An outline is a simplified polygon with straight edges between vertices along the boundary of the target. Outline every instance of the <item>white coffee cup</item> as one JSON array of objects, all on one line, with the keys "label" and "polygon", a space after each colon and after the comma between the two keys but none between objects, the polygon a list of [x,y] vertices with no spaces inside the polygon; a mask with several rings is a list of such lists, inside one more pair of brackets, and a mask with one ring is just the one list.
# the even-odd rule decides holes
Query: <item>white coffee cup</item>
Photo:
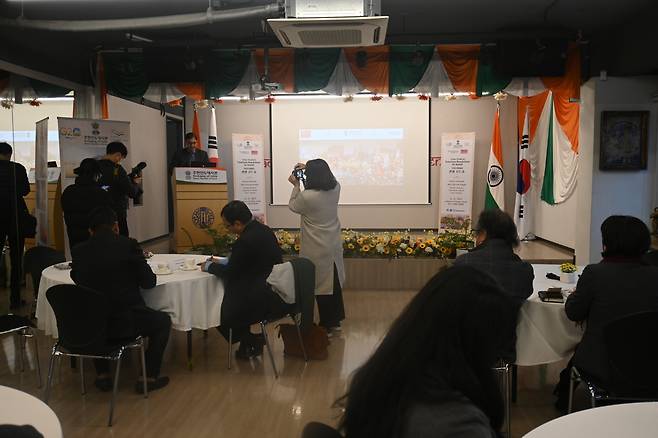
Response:
[{"label": "white coffee cup", "polygon": [[195,264],[196,260],[191,258],[187,258],[189,259],[185,259],[184,266],[185,264],[186,269],[191,269],[195,267]]}]

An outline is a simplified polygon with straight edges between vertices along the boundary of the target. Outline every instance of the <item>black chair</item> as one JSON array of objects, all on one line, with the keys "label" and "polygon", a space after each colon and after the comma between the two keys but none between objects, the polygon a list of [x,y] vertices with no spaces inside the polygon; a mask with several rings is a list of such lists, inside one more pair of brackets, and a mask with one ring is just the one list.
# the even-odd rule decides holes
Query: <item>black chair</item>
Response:
[{"label": "black chair", "polygon": [[493,368],[493,370],[499,377],[499,383],[504,400],[505,427],[507,438],[511,438],[511,409],[512,393],[511,389],[512,385],[512,365],[501,359]]},{"label": "black chair", "polygon": [[604,327],[603,336],[609,362],[610,378],[609,382],[595,382],[574,366],[571,372],[568,412],[572,412],[573,392],[575,384],[580,381],[584,382],[590,395],[591,406],[596,407],[598,403],[603,402],[607,404],[644,401],[658,401],[658,351],[653,344],[653,334],[658,333],[658,312],[642,312],[629,315],[611,322]]},{"label": "black chair", "polygon": [[12,314],[0,315],[0,335],[11,334],[17,335],[19,338],[19,353],[22,373],[25,369],[25,343],[28,338],[32,338],[34,343],[36,370],[38,381],[38,387],[41,388],[41,375],[39,358],[37,337],[33,330],[34,326],[30,320],[22,316]]},{"label": "black chair", "polygon": [[316,422],[309,422],[304,428],[302,432],[301,438],[343,438],[341,434],[334,428],[322,423]]},{"label": "black chair", "polygon": [[63,284],[51,287],[46,291],[46,296],[55,314],[59,334],[59,338],[53,347],[49,365],[48,377],[44,400],[47,404],[50,394],[55,356],[68,356],[80,358],[80,373],[82,394],[86,393],[83,362],[84,358],[110,360],[116,362],[112,396],[110,406],[108,426],[112,426],[114,408],[119,378],[119,374],[122,356],[126,349],[140,348],[143,381],[143,397],[148,398],[145,361],[144,342],[141,336],[129,339],[113,341],[107,339],[107,328],[109,303],[107,297],[100,292],[74,285]]}]

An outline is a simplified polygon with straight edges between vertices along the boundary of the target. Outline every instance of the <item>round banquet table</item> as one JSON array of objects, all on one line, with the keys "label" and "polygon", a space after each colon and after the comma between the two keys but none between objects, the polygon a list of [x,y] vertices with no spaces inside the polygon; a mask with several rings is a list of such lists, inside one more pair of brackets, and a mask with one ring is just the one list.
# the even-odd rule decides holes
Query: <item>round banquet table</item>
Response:
[{"label": "round banquet table", "polygon": [[0,386],[0,424],[19,425],[31,425],[36,429],[46,438],[60,438],[63,436],[60,423],[56,415],[45,403],[33,396],[24,392],[4,386]]},{"label": "round banquet table", "polygon": [[[583,329],[567,318],[563,303],[542,302],[537,295],[540,290],[546,290],[550,287],[561,287],[565,289],[575,288],[576,283],[570,284],[546,278],[546,274],[551,272],[559,275],[559,265],[533,264],[534,274],[533,293],[526,301],[521,308],[517,328],[517,356],[516,365],[529,366],[552,363],[571,357],[575,348],[583,336]],[[578,274],[582,273],[582,268],[578,268]]]},{"label": "round banquet table", "polygon": [[653,402],[643,403],[622,404],[588,409],[560,417],[542,425],[526,434],[523,438],[585,438],[589,437],[604,438],[615,438],[627,436],[635,438],[652,438],[657,436],[658,424],[658,402]]},{"label": "round banquet table", "polygon": [[[173,329],[187,331],[193,328],[205,330],[220,325],[220,309],[224,293],[224,289],[222,281],[214,275],[203,272],[197,267],[194,271],[186,271],[177,269],[168,275],[157,275],[157,285],[151,289],[141,291],[144,301],[148,307],[168,313],[171,317]],[[63,270],[50,266],[43,271],[40,283],[36,309],[37,327],[56,339],[58,334],[55,316],[46,297],[46,292],[50,287],[60,284],[73,284],[70,274],[71,270]],[[208,256],[172,254],[157,254],[147,261],[152,266],[159,264],[167,264],[186,259],[193,258],[196,263],[206,260]]]}]

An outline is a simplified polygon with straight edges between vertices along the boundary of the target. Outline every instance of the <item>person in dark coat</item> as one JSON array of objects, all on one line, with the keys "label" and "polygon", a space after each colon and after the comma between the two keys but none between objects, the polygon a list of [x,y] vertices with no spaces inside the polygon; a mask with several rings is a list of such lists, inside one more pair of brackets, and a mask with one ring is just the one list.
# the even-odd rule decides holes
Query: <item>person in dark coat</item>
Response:
[{"label": "person in dark coat", "polygon": [[185,136],[185,147],[181,150],[177,150],[172,157],[169,164],[169,172],[172,173],[175,167],[190,167],[195,163],[208,164],[209,160],[207,152],[197,147],[198,143],[196,137],[193,132],[188,132]]},{"label": "person in dark coat", "polygon": [[0,249],[3,248],[7,239],[9,244],[11,266],[10,291],[10,310],[19,309],[22,303],[20,295],[22,276],[22,258],[24,250],[24,237],[22,227],[22,219],[27,210],[24,198],[30,191],[30,187],[25,167],[18,163],[10,161],[13,151],[12,147],[7,142],[0,142]]},{"label": "person in dark coat", "polygon": [[102,187],[106,187],[110,198],[110,205],[117,215],[119,225],[120,235],[128,237],[129,235],[127,220],[128,198],[134,199],[140,196],[142,192],[139,185],[141,181],[141,176],[134,176],[130,177],[119,163],[127,157],[128,152],[126,147],[123,143],[117,142],[110,142],[106,148],[106,155],[98,161],[101,169],[101,178],[99,182]]},{"label": "person in dark coat", "polygon": [[[498,209],[484,210],[480,215],[475,229],[476,233],[476,247],[468,253],[460,256],[454,262],[455,266],[468,265],[487,273],[491,275],[499,284],[507,295],[511,298],[514,305],[516,318],[522,305],[533,292],[534,271],[530,264],[521,260],[519,256],[514,253],[514,248],[519,244],[517,230],[512,218],[506,213]],[[516,331],[511,332],[501,357],[509,363],[514,363],[516,358]]]},{"label": "person in dark coat", "polygon": [[[107,331],[109,339],[119,339],[133,337],[139,335],[148,337],[148,348],[145,355],[146,362],[147,384],[149,391],[161,388],[168,384],[170,378],[159,375],[164,351],[168,341],[172,321],[167,313],[154,310],[146,306],[140,292],[140,288],[149,289],[156,286],[156,277],[147,263],[141,249],[135,240],[119,235],[117,216],[110,207],[100,207],[93,211],[90,217],[90,227],[91,237],[73,248],[71,277],[76,284],[106,294],[110,304],[110,314]],[[94,360],[97,372],[96,386],[103,391],[111,390],[112,382],[109,376],[109,363],[104,360]],[[135,386],[137,393],[141,392],[143,382],[138,381]]]},{"label": "person in dark coat", "polygon": [[[600,263],[587,266],[579,278],[576,289],[567,299],[565,309],[568,319],[585,324],[585,332],[567,368],[562,371],[556,392],[558,396],[557,408],[565,409],[568,399],[569,377],[572,365],[576,366],[579,371],[589,379],[605,388],[610,382],[610,369],[603,336],[604,327],[610,322],[631,314],[649,311],[658,311],[658,268],[645,263],[642,258],[650,247],[650,234],[645,224],[640,219],[629,216],[609,216],[601,226],[603,249],[603,259]],[[637,336],[646,336],[646,333],[637,333]]]},{"label": "person in dark coat", "polygon": [[227,230],[240,236],[234,244],[227,264],[223,265],[209,260],[201,269],[220,277],[224,282],[225,293],[221,309],[221,326],[217,328],[225,338],[229,340],[229,329],[232,329],[232,342],[241,342],[235,357],[245,359],[262,354],[263,340],[259,335],[252,334],[249,329],[250,325],[258,322],[270,315],[284,315],[287,306],[265,281],[272,270],[273,265],[282,263],[282,253],[276,237],[270,228],[254,219],[251,212],[243,201],[230,201],[222,210],[221,215]]},{"label": "person in dark coat", "polygon": [[67,187],[62,194],[61,201],[67,232],[70,249],[89,238],[89,216],[92,211],[99,207],[106,206],[110,207],[110,198],[108,192],[102,189],[99,184],[101,176],[101,170],[97,160],[90,158],[86,158],[81,162],[79,167],[74,170],[77,176],[74,184]]}]

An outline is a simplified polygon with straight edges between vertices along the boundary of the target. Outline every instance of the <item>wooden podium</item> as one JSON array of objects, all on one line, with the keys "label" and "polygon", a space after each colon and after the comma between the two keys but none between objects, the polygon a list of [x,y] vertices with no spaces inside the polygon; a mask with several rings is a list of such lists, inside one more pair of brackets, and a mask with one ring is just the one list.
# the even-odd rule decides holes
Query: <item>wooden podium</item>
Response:
[{"label": "wooden podium", "polygon": [[174,216],[175,220],[174,235],[174,248],[177,253],[183,253],[189,250],[195,245],[212,244],[212,239],[206,231],[207,228],[218,228],[222,227],[221,211],[228,201],[227,182],[226,171],[212,168],[195,168],[179,167],[174,169],[172,177],[172,191],[174,198]]}]

